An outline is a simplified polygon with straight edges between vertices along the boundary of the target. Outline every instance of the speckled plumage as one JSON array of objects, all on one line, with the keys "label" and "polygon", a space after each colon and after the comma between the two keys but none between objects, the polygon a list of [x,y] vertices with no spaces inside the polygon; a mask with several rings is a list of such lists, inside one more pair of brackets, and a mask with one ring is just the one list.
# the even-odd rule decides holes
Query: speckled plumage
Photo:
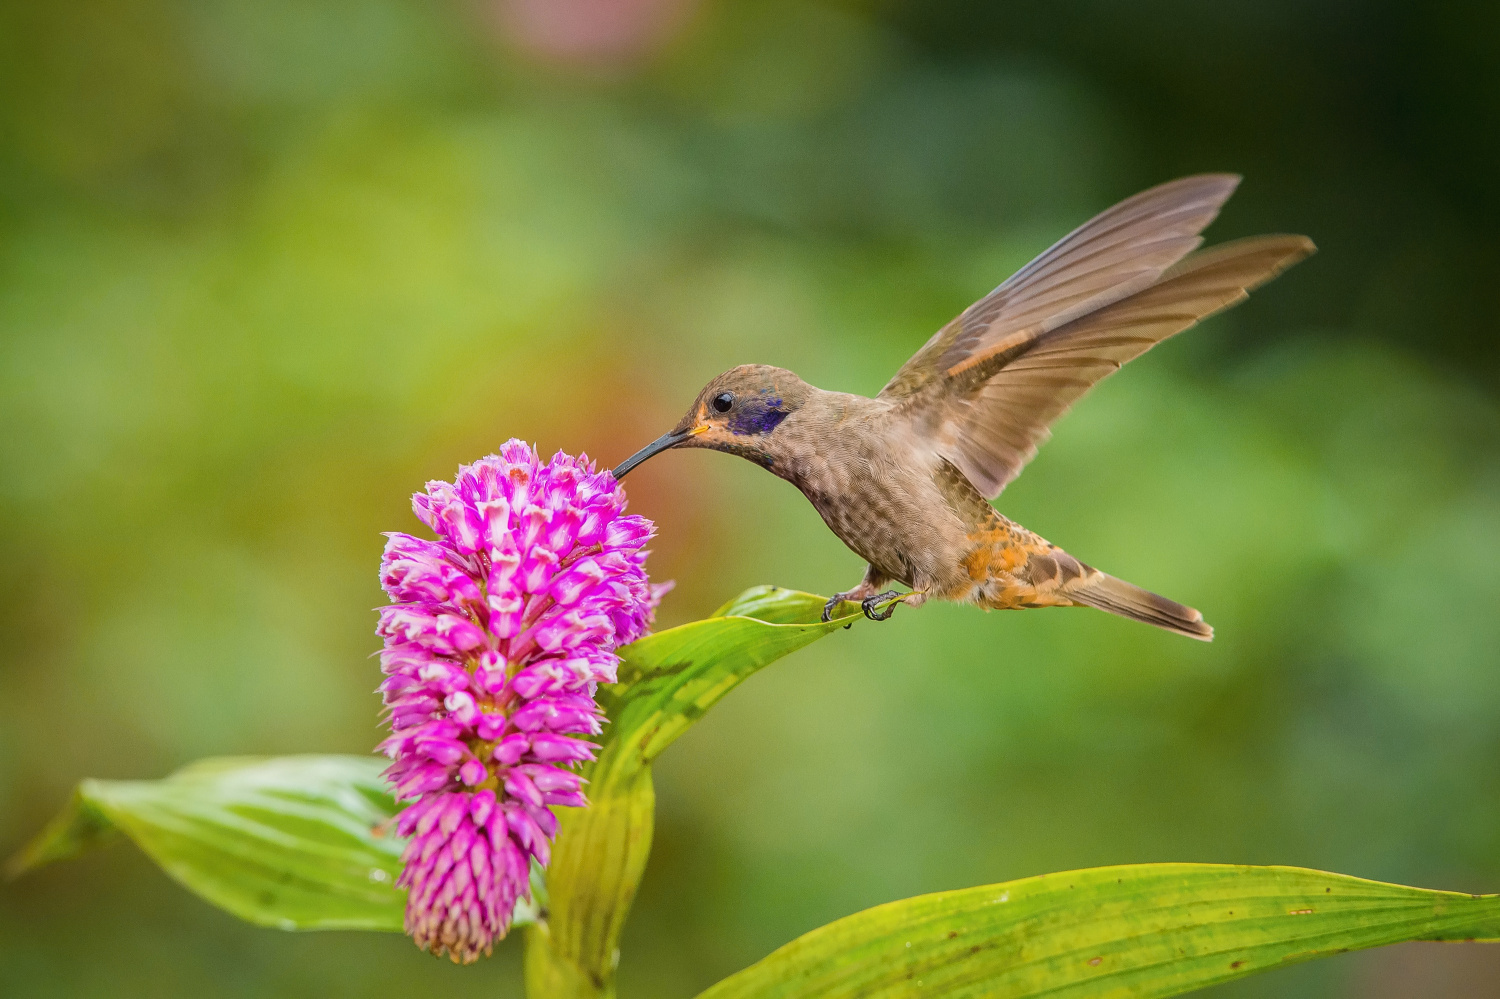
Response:
[{"label": "speckled plumage", "polygon": [[834,599],[860,600],[874,617],[870,600],[895,581],[912,588],[903,601],[915,606],[932,597],[997,609],[1088,605],[1207,641],[1213,634],[1199,612],[1100,572],[998,513],[989,503],[1014,478],[1046,438],[1049,424],[1098,381],[1165,338],[1246,297],[1247,292],[1313,251],[1305,236],[1265,236],[1192,252],[1239,178],[1207,174],[1162,185],[1115,206],[1076,230],[939,331],[874,398],[817,389],[785,369],[761,365],[735,367],[709,383],[675,429],[618,467],[617,476],[668,447],[706,447],[747,457],[798,487],[838,537],[870,564],[860,585]]}]

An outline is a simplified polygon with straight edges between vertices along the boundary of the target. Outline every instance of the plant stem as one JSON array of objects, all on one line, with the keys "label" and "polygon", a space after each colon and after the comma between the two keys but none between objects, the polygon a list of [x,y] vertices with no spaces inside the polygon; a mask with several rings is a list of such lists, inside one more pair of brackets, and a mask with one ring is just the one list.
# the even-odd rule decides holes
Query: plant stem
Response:
[{"label": "plant stem", "polygon": [[528,999],[614,999],[615,993],[612,976],[608,980],[600,981],[569,960],[553,951],[550,931],[544,921],[526,927],[524,965],[525,991]]}]

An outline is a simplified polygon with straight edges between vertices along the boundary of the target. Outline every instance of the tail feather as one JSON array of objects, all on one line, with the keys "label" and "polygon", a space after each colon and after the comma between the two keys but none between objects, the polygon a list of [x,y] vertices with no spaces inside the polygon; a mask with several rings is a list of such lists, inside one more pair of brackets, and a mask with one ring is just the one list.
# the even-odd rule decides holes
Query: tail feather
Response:
[{"label": "tail feather", "polygon": [[1214,633],[1198,611],[1101,572],[1097,573],[1065,593],[1073,602],[1146,623],[1202,641],[1211,641]]}]

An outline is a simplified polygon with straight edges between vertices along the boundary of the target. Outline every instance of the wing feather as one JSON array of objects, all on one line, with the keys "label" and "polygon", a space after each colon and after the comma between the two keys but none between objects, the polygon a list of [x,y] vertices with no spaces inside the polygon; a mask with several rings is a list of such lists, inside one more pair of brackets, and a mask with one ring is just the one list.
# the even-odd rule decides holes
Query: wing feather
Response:
[{"label": "wing feather", "polygon": [[1142,192],[1106,210],[1059,241],[941,329],[900,369],[879,396],[894,399],[909,397],[944,381],[954,371],[986,366],[986,362],[1072,320],[1154,284],[1169,267],[1202,244],[1200,235],[1241,179],[1231,174],[1206,174],[1182,178]]},{"label": "wing feather", "polygon": [[962,361],[945,371],[951,390],[943,403],[940,450],[957,465],[984,496],[994,498],[1015,478],[1049,435],[1049,425],[1095,384],[1158,343],[1190,327],[1203,318],[1246,299],[1249,291],[1314,252],[1314,245],[1305,236],[1273,235],[1235,241],[1193,254],[1166,270],[1155,284],[1038,334],[1030,335],[976,363]]}]

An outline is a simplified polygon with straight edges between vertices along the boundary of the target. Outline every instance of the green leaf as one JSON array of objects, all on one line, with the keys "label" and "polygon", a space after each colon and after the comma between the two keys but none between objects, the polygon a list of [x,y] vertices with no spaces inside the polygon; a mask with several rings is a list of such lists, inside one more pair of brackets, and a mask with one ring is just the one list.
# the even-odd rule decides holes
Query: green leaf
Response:
[{"label": "green leaf", "polygon": [[649,764],[731,690],[762,667],[850,623],[853,616],[822,623],[823,597],[776,587],[756,587],[727,604],[712,617],[648,636],[621,649],[620,683],[600,690],[600,700],[610,719],[598,758],[588,769],[590,808],[565,810],[547,879],[551,902],[545,927],[536,927],[528,944],[528,978],[537,996],[610,994],[618,941],[648,857],[653,829],[654,795]]},{"label": "green leaf", "polygon": [[591,771],[591,798],[618,783],[623,786],[739,683],[772,662],[854,621],[845,616],[824,624],[820,619],[825,597],[774,587],[755,587],[709,618],[654,634],[621,649],[620,683],[600,691],[600,702],[611,720],[604,745]]},{"label": "green leaf", "polygon": [[[821,625],[821,615],[827,599],[821,596],[771,585],[762,585],[748,589],[722,606],[711,615],[709,619],[733,616],[742,616],[773,624],[806,624]],[[841,615],[839,623],[847,626],[855,615]],[[844,608],[855,606],[845,603]]]},{"label": "green leaf", "polygon": [[398,931],[402,929],[406,892],[395,887],[403,841],[386,830],[396,808],[381,774],[386,762],[372,757],[298,756],[277,758],[224,758],[201,761],[159,781],[83,781],[66,809],[6,866],[11,876],[88,849],[121,830],[176,880],[208,901],[251,923],[285,929],[357,929]]},{"label": "green leaf", "polygon": [[1244,975],[1326,955],[1409,940],[1500,940],[1500,898],[1410,888],[1298,868],[1153,863],[1054,874],[977,888],[921,896],[872,908],[814,930],[702,993],[700,999],[837,999],[844,997],[985,997],[991,999],[1171,996]]},{"label": "green leaf", "polygon": [[75,789],[68,805],[43,828],[31,842],[6,861],[3,872],[7,880],[12,880],[26,872],[54,861],[67,859],[89,850],[105,845],[115,837],[117,829],[92,803],[92,795],[85,793],[95,782],[87,781]]}]

